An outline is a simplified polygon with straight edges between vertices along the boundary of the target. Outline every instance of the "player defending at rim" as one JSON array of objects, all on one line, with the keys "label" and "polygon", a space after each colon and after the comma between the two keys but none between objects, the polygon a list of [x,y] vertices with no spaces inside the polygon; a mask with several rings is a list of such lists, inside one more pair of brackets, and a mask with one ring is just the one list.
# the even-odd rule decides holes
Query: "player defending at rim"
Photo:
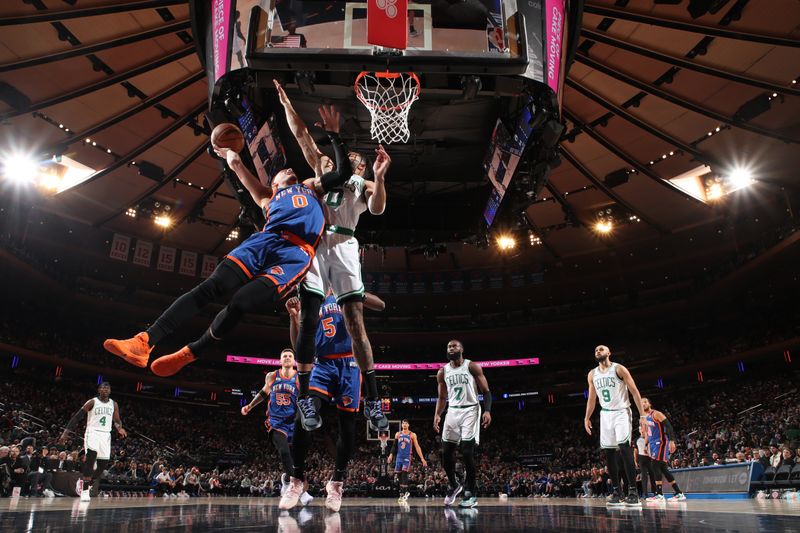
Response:
[{"label": "player defending at rim", "polygon": [[[482,369],[479,365],[463,357],[463,344],[457,340],[451,340],[447,346],[447,357],[449,361],[437,374],[438,396],[433,424],[434,431],[440,432],[441,416],[447,403],[447,412],[442,432],[442,463],[449,481],[450,491],[443,502],[447,506],[452,506],[459,494],[464,491],[459,507],[470,508],[477,506],[476,489],[475,448],[479,443],[480,427],[488,428],[491,423],[492,396]],[[466,474],[465,487],[457,481],[455,471],[455,451],[460,444]],[[483,396],[484,402],[482,416],[478,396],[479,389]]]},{"label": "player defending at rim", "polygon": [[177,299],[146,331],[126,340],[107,339],[103,348],[136,366],[146,368],[153,347],[171,334],[206,305],[224,294],[236,290],[227,306],[216,316],[208,330],[198,339],[172,354],[161,357],[151,364],[153,374],[164,377],[173,375],[198,358],[214,342],[220,340],[233,329],[245,313],[264,309],[268,303],[284,298],[308,271],[325,227],[325,218],[317,196],[340,187],[350,177],[345,146],[339,137],[339,114],[332,106],[319,108],[322,121],[334,148],[339,171],[334,170],[300,183],[291,167],[277,173],[270,184],[261,183],[244,165],[238,154],[228,149],[218,149],[216,153],[225,157],[228,165],[237,175],[254,200],[263,210],[267,221],[262,231],[255,233],[229,253],[208,279]]},{"label": "player defending at rim", "polygon": [[[280,358],[281,368],[268,373],[265,378],[265,384],[249,404],[242,407],[241,414],[246,417],[251,410],[264,401],[268,402],[267,407],[265,425],[274,447],[278,451],[284,471],[281,478],[282,483],[281,496],[285,493],[289,485],[290,477],[294,475],[294,464],[290,447],[292,440],[296,415],[297,383],[294,354],[292,348],[285,348],[281,353]],[[303,506],[308,505],[314,498],[306,492],[299,497]]]},{"label": "player defending at rim", "polygon": [[[629,393],[633,395],[634,401],[640,414],[640,429],[644,418],[641,396],[629,371],[624,366],[610,361],[611,352],[607,346],[601,345],[595,348],[595,359],[599,366],[588,373],[588,397],[584,425],[586,432],[592,436],[591,418],[598,398],[601,406],[600,423],[600,443],[605,452],[609,471],[613,487],[613,493],[607,502],[607,506],[614,507],[622,506],[633,507],[642,507],[637,493],[635,469],[631,445],[632,425]],[[622,499],[620,492],[620,481],[619,462],[621,458],[625,482],[628,489],[628,496]]]},{"label": "player defending at rim", "polygon": [[408,491],[408,475],[410,468],[412,457],[411,450],[413,446],[422,463],[423,468],[427,468],[427,463],[420,447],[415,433],[409,430],[409,424],[408,420],[401,420],[401,431],[396,433],[394,443],[391,451],[387,459],[387,464],[391,464],[393,456],[396,456],[395,473],[399,478],[399,492],[398,503],[406,503],[410,495]]},{"label": "player defending at rim", "polygon": [[[90,501],[92,495],[96,495],[99,491],[100,477],[105,470],[110,460],[111,446],[111,431],[112,425],[117,429],[119,436],[123,438],[127,437],[127,432],[123,429],[118,406],[116,402],[110,398],[111,388],[109,382],[102,382],[97,389],[98,393],[97,397],[90,399],[72,416],[59,440],[62,444],[68,439],[68,433],[73,432],[83,416],[87,418],[84,438],[85,460],[82,470],[83,477],[80,481],[80,501]],[[97,469],[93,468],[97,462]]]},{"label": "player defending at rim", "polygon": [[675,432],[671,424],[664,414],[653,409],[648,398],[642,398],[642,406],[644,410],[647,442],[652,469],[655,473],[656,487],[656,494],[652,497],[646,499],[647,503],[654,502],[660,503],[665,501],[662,484],[665,477],[672,486],[675,495],[668,501],[673,502],[685,501],[686,497],[680,489],[675,479],[668,469],[669,456],[676,451]]},{"label": "player defending at rim", "polygon": [[[316,346],[317,360],[313,367],[310,378],[311,401],[317,411],[324,401],[334,403],[338,410],[339,435],[336,444],[335,469],[325,488],[327,495],[325,505],[331,511],[338,512],[341,506],[346,469],[355,447],[355,423],[361,397],[361,374],[352,352],[352,343],[345,327],[343,314],[333,294],[329,293],[320,311],[320,321],[316,336]],[[282,509],[290,509],[297,504],[305,482],[305,463],[310,441],[310,434],[304,428],[300,419],[295,422],[293,451],[295,475],[290,479],[290,485],[278,506]],[[302,307],[298,298],[292,298],[285,303],[290,319],[290,334],[293,344],[297,342]],[[385,308],[385,303],[375,295],[366,294],[365,305],[370,309],[381,311]]]},{"label": "player defending at rim", "polygon": [[[364,180],[369,164],[364,154],[353,152],[348,153],[353,174],[341,187],[326,194],[322,203],[328,224],[311,267],[300,287],[299,295],[302,309],[299,334],[296,347],[300,380],[300,397],[298,404],[303,425],[309,431],[318,429],[322,422],[308,395],[308,382],[313,365],[314,339],[318,325],[318,311],[326,294],[326,288],[332,287],[337,302],[342,308],[348,334],[352,340],[353,354],[362,373],[365,386],[364,415],[376,431],[388,429],[388,420],[382,412],[375,378],[372,348],[366,332],[363,316],[364,286],[362,282],[358,240],[353,236],[361,214],[368,209],[371,214],[378,215],[384,213],[386,202],[385,175],[392,161],[380,145],[373,169],[374,181]],[[331,170],[332,161],[320,151],[304,123],[294,109],[282,86],[275,80],[275,85],[290,128],[302,150],[305,158],[317,175]]]}]

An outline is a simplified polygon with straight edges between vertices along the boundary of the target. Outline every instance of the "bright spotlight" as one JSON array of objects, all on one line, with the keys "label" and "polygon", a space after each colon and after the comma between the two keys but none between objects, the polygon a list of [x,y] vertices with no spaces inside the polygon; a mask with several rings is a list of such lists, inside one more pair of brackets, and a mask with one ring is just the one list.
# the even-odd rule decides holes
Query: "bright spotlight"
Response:
[{"label": "bright spotlight", "polygon": [[508,235],[501,235],[496,239],[496,243],[499,249],[504,251],[514,249],[516,246],[516,240],[512,236]]},{"label": "bright spotlight", "polygon": [[164,228],[168,228],[172,223],[172,221],[170,217],[165,215],[160,215],[162,216],[156,216],[154,220],[155,224]]},{"label": "bright spotlight", "polygon": [[601,220],[603,221],[599,221],[594,225],[595,229],[598,233],[607,234],[611,232],[613,228],[613,224],[611,221],[607,221]]},{"label": "bright spotlight", "polygon": [[8,179],[13,182],[21,184],[29,184],[34,182],[39,173],[39,166],[35,160],[28,156],[19,154],[14,154],[3,161],[3,175]]},{"label": "bright spotlight", "polygon": [[722,186],[718,183],[714,183],[708,187],[706,192],[706,196],[708,200],[718,200],[723,196],[724,192]]},{"label": "bright spotlight", "polygon": [[39,181],[40,186],[48,191],[54,192],[58,190],[61,185],[61,178],[56,174],[52,172],[48,172],[41,175],[40,182]]},{"label": "bright spotlight", "polygon": [[742,167],[737,167],[730,172],[728,178],[734,190],[746,187],[752,184],[754,182],[752,173],[749,169]]}]

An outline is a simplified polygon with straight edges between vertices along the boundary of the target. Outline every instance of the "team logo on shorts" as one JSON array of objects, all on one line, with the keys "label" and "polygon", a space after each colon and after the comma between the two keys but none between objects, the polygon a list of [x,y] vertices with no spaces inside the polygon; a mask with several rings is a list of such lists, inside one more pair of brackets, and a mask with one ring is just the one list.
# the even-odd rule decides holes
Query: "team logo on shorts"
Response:
[{"label": "team logo on shorts", "polygon": [[353,403],[353,399],[351,397],[347,396],[342,396],[341,400],[344,407],[345,406],[346,407]]},{"label": "team logo on shorts", "polygon": [[270,273],[273,274],[278,275],[282,275],[284,274],[284,270],[279,266],[275,266],[270,269]]}]

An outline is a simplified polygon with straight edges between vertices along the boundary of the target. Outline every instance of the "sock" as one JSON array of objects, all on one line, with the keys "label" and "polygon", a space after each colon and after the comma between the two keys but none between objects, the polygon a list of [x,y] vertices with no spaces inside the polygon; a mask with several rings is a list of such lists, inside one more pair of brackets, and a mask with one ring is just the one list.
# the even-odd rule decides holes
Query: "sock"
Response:
[{"label": "sock", "polygon": [[662,484],[658,484],[657,487],[657,495],[663,495],[663,486]]},{"label": "sock", "polygon": [[374,369],[367,371],[363,373],[365,380],[365,387],[366,391],[365,398],[368,399],[376,399],[378,396],[378,394],[375,373]]},{"label": "sock", "polygon": [[303,397],[308,395],[309,387],[310,375],[310,371],[297,371],[298,381],[298,386],[299,390],[298,392],[299,396]]},{"label": "sock", "polygon": [[679,487],[677,483],[678,482],[676,482],[672,484],[672,487],[675,494],[681,494],[682,492]]},{"label": "sock", "polygon": [[191,351],[194,356],[199,358],[204,350],[208,348],[212,344],[218,340],[212,335],[210,326],[201,336],[201,337],[187,345]]}]

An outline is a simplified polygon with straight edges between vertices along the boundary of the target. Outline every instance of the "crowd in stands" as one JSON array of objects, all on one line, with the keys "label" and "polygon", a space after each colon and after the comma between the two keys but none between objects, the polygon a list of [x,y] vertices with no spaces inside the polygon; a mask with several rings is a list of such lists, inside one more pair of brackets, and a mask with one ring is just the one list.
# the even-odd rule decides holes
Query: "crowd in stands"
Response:
[{"label": "crowd in stands", "polygon": [[[168,495],[218,494],[250,496],[274,496],[280,489],[280,465],[257,416],[243,417],[232,408],[189,406],[164,400],[116,396],[129,438],[113,437],[113,460],[103,478],[114,490],[151,491]],[[671,463],[672,468],[754,461],[770,466],[800,463],[800,396],[788,377],[755,381],[733,380],[713,385],[698,385],[690,390],[658,391],[650,396],[655,408],[665,412],[681,437]],[[483,433],[478,460],[480,494],[506,493],[513,497],[604,496],[610,491],[609,476],[596,441],[582,431],[582,406],[551,408],[531,407],[519,413],[499,404],[491,428]],[[89,387],[77,391],[62,382],[48,389],[23,376],[0,383],[0,492],[5,495],[15,486],[20,486],[24,495],[50,495],[53,472],[81,470],[83,461],[81,429],[63,445],[57,440],[70,416],[95,392]],[[448,485],[439,460],[440,442],[427,419],[412,420],[412,430],[416,432],[429,463],[427,470],[415,463],[411,475],[415,495],[434,497],[443,495]],[[357,449],[345,484],[349,495],[369,495],[376,484],[391,484],[391,480],[381,479],[381,457],[378,442],[365,440],[359,431]],[[328,430],[315,432],[308,465],[310,493],[319,494],[332,473],[336,426],[334,417],[329,415]]]}]

